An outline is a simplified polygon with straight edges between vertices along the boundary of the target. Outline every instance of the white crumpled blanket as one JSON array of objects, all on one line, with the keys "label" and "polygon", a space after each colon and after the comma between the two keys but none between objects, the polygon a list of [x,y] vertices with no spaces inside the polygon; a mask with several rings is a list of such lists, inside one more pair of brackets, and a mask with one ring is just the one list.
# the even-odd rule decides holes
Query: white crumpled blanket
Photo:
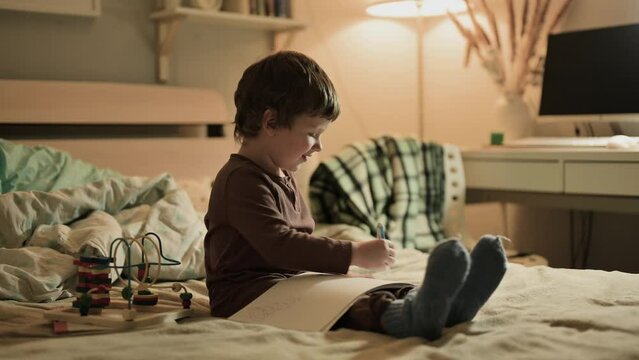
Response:
[{"label": "white crumpled blanket", "polygon": [[[181,262],[180,266],[162,266],[159,279],[168,280],[185,280],[205,277],[203,262],[203,239],[206,231],[201,215],[195,211],[186,192],[180,189],[168,173],[151,179],[137,177],[127,178],[110,178],[73,188],[49,192],[35,191],[15,191],[0,195],[0,299],[36,302],[52,301],[69,296],[76,269],[72,259],[81,254],[109,256],[111,241],[121,237],[133,237],[153,232],[160,236],[164,255]],[[124,262],[124,247],[120,246],[117,256],[119,266]],[[133,262],[139,260],[141,251],[136,247],[132,247]],[[155,260],[156,253],[152,250],[150,260]]]}]

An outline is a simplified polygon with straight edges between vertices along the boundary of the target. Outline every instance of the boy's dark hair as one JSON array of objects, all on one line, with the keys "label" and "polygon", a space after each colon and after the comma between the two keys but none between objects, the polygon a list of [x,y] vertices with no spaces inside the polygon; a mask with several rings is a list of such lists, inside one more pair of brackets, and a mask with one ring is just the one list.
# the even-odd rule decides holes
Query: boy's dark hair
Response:
[{"label": "boy's dark hair", "polygon": [[234,95],[234,99],[236,108],[234,138],[239,141],[243,139],[257,136],[261,127],[262,116],[267,109],[271,109],[277,112],[277,127],[292,127],[293,117],[303,114],[321,117],[331,121],[335,120],[340,112],[339,100],[331,80],[316,62],[302,53],[291,51],[282,51],[266,57],[250,66],[245,70]]}]

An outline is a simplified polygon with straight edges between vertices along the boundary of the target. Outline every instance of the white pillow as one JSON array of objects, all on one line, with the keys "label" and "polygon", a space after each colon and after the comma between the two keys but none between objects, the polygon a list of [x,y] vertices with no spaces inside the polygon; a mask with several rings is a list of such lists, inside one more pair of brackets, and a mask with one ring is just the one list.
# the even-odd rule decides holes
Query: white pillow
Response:
[{"label": "white pillow", "polygon": [[192,178],[176,179],[176,182],[180,188],[186,191],[196,211],[200,213],[206,213],[208,210],[208,206],[212,183],[215,179],[211,177],[203,177],[199,178]]}]

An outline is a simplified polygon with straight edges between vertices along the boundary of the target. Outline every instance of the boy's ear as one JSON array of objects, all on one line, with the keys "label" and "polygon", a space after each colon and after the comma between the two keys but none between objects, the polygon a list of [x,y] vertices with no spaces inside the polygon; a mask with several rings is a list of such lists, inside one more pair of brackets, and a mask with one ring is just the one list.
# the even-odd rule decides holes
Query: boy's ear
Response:
[{"label": "boy's ear", "polygon": [[265,110],[265,111],[262,118],[262,127],[266,133],[266,134],[271,136],[275,133],[274,132],[277,127],[277,111],[274,110],[269,108],[270,109]]}]

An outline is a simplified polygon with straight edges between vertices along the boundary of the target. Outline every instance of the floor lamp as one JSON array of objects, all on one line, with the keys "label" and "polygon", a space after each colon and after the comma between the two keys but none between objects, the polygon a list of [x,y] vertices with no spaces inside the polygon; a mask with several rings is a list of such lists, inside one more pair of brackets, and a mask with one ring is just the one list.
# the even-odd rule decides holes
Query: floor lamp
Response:
[{"label": "floor lamp", "polygon": [[466,11],[466,3],[462,0],[395,0],[391,1],[384,1],[370,5],[366,10],[369,15],[378,17],[404,19],[415,18],[417,34],[417,87],[418,123],[419,139],[424,142],[424,100],[423,67],[423,18],[445,15],[447,11],[454,13]]}]

